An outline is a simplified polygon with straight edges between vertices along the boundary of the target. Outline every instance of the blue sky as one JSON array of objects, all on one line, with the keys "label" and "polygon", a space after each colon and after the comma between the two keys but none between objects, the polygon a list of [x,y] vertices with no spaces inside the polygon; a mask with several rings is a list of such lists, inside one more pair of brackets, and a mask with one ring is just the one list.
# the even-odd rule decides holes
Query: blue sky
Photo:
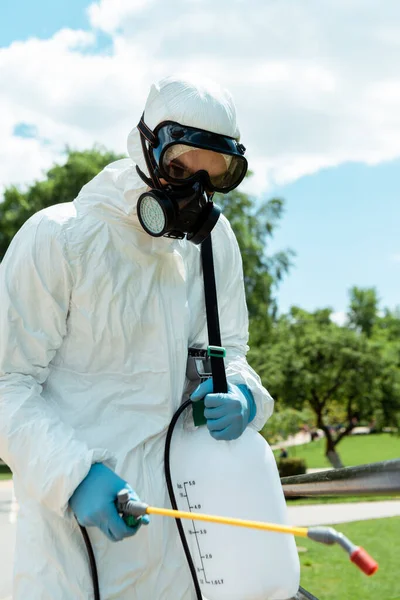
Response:
[{"label": "blue sky", "polygon": [[39,0],[35,2],[31,0],[2,0],[1,5],[0,36],[0,46],[6,46],[17,40],[22,41],[32,37],[46,38],[50,37],[60,29],[66,27],[75,29],[88,28],[89,22],[85,10],[88,4],[86,0]]},{"label": "blue sky", "polygon": [[283,312],[291,305],[296,304],[309,309],[329,306],[340,312],[348,306],[348,290],[354,285],[362,287],[376,287],[383,306],[393,307],[400,304],[400,238],[399,234],[400,214],[400,160],[373,166],[349,163],[335,168],[324,169],[313,175],[303,177],[290,184],[272,189],[270,194],[282,197],[286,200],[286,213],[271,245],[271,251],[289,246],[297,252],[293,268],[279,290],[279,305]]},{"label": "blue sky", "polygon": [[400,304],[399,176],[400,154],[400,70],[400,4],[395,0],[387,0],[383,12],[374,0],[309,0],[306,4],[293,0],[193,0],[133,0],[65,0],[57,2],[46,0],[2,0],[0,26],[0,135],[3,141],[0,151],[0,191],[9,184],[27,185],[62,157],[65,144],[82,150],[98,142],[119,152],[125,152],[127,134],[140,115],[151,82],[180,69],[210,76],[232,91],[237,105],[242,135],[254,173],[249,190],[262,199],[276,195],[285,197],[287,209],[270,250],[292,247],[297,254],[295,264],[279,291],[279,301],[282,312],[294,303],[310,310],[328,306],[341,315],[347,308],[350,286],[376,286],[383,307]]}]

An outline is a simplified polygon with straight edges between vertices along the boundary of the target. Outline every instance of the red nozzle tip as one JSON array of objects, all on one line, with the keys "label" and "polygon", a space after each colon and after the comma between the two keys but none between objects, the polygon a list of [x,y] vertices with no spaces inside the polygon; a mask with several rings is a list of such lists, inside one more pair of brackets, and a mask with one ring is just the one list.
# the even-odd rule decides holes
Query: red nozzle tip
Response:
[{"label": "red nozzle tip", "polygon": [[378,569],[378,564],[361,546],[355,549],[350,556],[350,560],[355,564],[368,576],[372,576]]}]

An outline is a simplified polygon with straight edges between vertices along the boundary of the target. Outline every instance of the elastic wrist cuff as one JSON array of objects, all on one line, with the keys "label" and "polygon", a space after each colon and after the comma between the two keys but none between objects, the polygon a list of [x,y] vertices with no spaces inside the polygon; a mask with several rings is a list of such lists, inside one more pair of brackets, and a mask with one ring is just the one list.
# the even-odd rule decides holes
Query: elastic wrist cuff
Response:
[{"label": "elastic wrist cuff", "polygon": [[257,410],[255,402],[252,393],[248,387],[244,384],[239,384],[238,386],[246,398],[248,403],[249,411],[249,418],[248,423],[252,422],[256,415]]}]

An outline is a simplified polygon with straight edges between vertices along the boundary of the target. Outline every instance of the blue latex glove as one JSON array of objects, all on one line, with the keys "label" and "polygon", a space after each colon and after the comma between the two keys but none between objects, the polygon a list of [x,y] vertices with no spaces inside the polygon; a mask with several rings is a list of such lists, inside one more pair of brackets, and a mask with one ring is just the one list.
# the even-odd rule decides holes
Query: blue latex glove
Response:
[{"label": "blue latex glove", "polygon": [[213,384],[212,379],[207,379],[198,386],[191,396],[192,401],[204,400],[205,408],[204,415],[207,421],[207,426],[212,437],[217,440],[233,440],[238,438],[244,431],[247,426],[253,419],[256,413],[256,406],[252,394],[246,385],[240,384],[241,385],[228,384],[228,393],[213,393]]},{"label": "blue latex glove", "polygon": [[102,463],[94,463],[88,474],[76,489],[68,502],[81,526],[96,526],[112,541],[116,542],[136,534],[142,524],[148,525],[150,519],[147,515],[138,518],[138,524],[134,527],[128,527],[118,512],[115,503],[118,493],[123,489],[128,489],[132,495],[132,500],[139,500],[137,495],[127,483]]}]

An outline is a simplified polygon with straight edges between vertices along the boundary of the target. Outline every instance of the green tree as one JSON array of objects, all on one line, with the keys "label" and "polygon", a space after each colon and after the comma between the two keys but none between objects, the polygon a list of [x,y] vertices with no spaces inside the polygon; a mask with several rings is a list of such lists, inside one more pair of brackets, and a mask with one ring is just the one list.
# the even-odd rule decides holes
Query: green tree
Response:
[{"label": "green tree", "polygon": [[277,312],[277,304],[274,295],[277,287],[290,268],[295,253],[290,249],[286,249],[272,255],[268,253],[268,245],[284,212],[284,201],[279,198],[274,198],[258,203],[253,197],[238,190],[234,190],[226,195],[218,195],[215,200],[222,208],[224,214],[230,222],[237,238],[242,256],[247,301],[251,325],[250,330],[251,344],[258,345],[269,331]]},{"label": "green tree", "polygon": [[[309,313],[298,308],[292,308],[290,314],[280,318],[273,328],[272,344],[262,346],[252,351],[251,362],[263,378],[279,406],[289,406],[298,410],[309,405],[315,416],[315,425],[324,431],[326,442],[325,454],[334,467],[343,466],[336,448],[341,440],[348,435],[361,419],[371,420],[378,409],[383,412],[382,417],[386,424],[394,422],[400,407],[399,371],[389,355],[384,354],[383,346],[356,331],[338,326],[331,321],[329,309]],[[332,414],[337,412],[339,406],[343,419],[340,430],[334,434]]]},{"label": "green tree", "polygon": [[83,186],[108,164],[121,157],[100,147],[96,147],[91,150],[81,152],[68,150],[66,163],[62,165],[54,165],[46,174],[44,179],[36,182],[25,191],[21,191],[17,186],[11,186],[4,191],[4,200],[0,205],[0,260],[2,259],[13,237],[27,219],[37,211],[54,204],[72,201],[77,195]]},{"label": "green tree", "polygon": [[365,288],[365,289],[355,286],[350,289],[350,305],[348,315],[349,321],[349,325],[363,332],[368,337],[372,337],[373,328],[377,321],[378,317],[378,307],[379,301],[376,289],[374,288]]},{"label": "green tree", "polygon": [[291,408],[284,407],[280,410],[276,410],[272,415],[261,432],[270,443],[274,443],[285,439],[296,434],[302,426],[306,425],[310,426],[313,422],[313,413],[310,409],[305,409],[301,411]]},{"label": "green tree", "polygon": [[[400,341],[400,306],[398,306],[393,310],[385,308],[382,315],[377,319],[373,335],[377,339],[383,340],[389,344],[399,347]],[[399,361],[399,367],[400,365],[400,359]]]}]

